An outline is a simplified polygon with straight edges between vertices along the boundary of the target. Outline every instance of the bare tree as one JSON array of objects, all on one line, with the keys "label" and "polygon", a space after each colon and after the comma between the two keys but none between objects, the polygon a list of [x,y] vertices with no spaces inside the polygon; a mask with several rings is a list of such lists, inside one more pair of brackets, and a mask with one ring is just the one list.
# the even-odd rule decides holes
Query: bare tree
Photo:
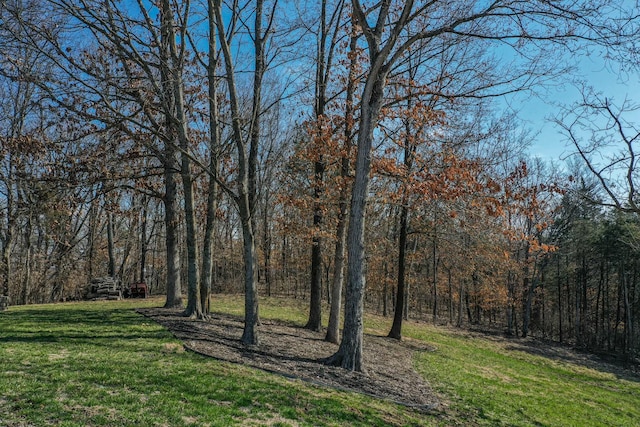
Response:
[{"label": "bare tree", "polygon": [[[169,29],[166,22],[159,27],[144,4],[138,3],[139,13],[135,18],[127,14],[132,11],[109,1],[98,4],[89,0],[49,0],[47,6],[59,21],[52,21],[44,25],[20,15],[18,11],[13,11],[13,17],[29,34],[23,41],[31,49],[42,53],[51,60],[60,76],[54,79],[46,73],[34,77],[54,105],[74,116],[95,123],[103,123],[110,137],[125,135],[153,154],[164,166],[165,188],[163,196],[165,211],[167,255],[167,307],[178,307],[182,306],[177,231],[178,224],[177,175],[181,169],[177,159],[181,137],[184,144],[186,120],[178,117],[180,106],[176,104],[175,90],[181,81],[174,79],[179,62],[172,62],[171,36],[174,29]],[[87,45],[74,49],[68,45],[68,37],[89,35],[88,42],[93,44],[90,50]],[[174,49],[173,60],[181,54]],[[59,38],[52,28],[65,36]]]},{"label": "bare tree", "polygon": [[[314,109],[314,118],[318,127],[322,127],[325,120],[325,111],[329,97],[328,88],[334,61],[334,52],[338,46],[337,39],[342,22],[342,11],[344,7],[344,1],[339,1],[334,5],[329,5],[327,1],[323,0],[320,5],[320,17],[318,25],[318,39],[316,63]],[[318,331],[322,329],[321,315],[322,279],[322,242],[319,229],[323,221],[323,207],[321,202],[323,190],[326,165],[322,155],[318,154],[314,162],[313,189],[314,193],[313,212],[313,232],[311,258],[311,273],[309,317],[305,328]]]},{"label": "bare tree", "polygon": [[623,101],[620,105],[616,105],[612,100],[584,89],[582,102],[572,107],[555,121],[561,128],[576,151],[575,153],[585,165],[598,184],[601,191],[598,195],[605,196],[602,200],[589,199],[590,202],[613,208],[625,212],[640,213],[640,195],[638,187],[640,178],[637,168],[640,159],[637,146],[640,141],[640,125],[633,120],[639,110],[640,106],[628,100]]},{"label": "bare tree", "polygon": [[359,37],[352,26],[352,33],[350,37],[348,54],[350,55],[345,96],[344,141],[340,163],[340,191],[338,201],[338,221],[336,227],[336,240],[334,256],[334,268],[331,285],[331,301],[327,332],[325,338],[327,342],[339,343],[339,333],[340,315],[342,300],[342,290],[344,278],[344,267],[346,255],[346,241],[349,200],[349,180],[351,176],[351,154],[353,150],[354,140],[355,115],[356,105],[354,97],[357,86],[358,62],[357,45]]},{"label": "bare tree", "polygon": [[[0,294],[8,298],[13,278],[11,252],[16,240],[18,222],[21,217],[26,219],[23,223],[24,235],[30,239],[31,235],[33,210],[24,208],[29,205],[28,200],[24,200],[29,191],[28,170],[29,159],[43,147],[42,142],[47,125],[42,121],[51,119],[43,114],[46,105],[37,83],[32,77],[44,73],[51,65],[46,54],[25,46],[22,41],[27,35],[26,31],[14,17],[16,13],[28,19],[32,19],[36,16],[44,18],[38,5],[16,1],[0,3],[0,38],[3,42],[3,48],[0,54],[0,151],[2,158],[0,165],[0,192],[4,202],[0,208],[3,213],[0,241],[2,247],[0,253],[0,275],[2,279]],[[28,279],[25,279],[22,300],[26,304]],[[26,268],[30,269],[30,246],[27,250]]]},{"label": "bare tree", "polygon": [[237,20],[239,11],[235,7],[231,12],[231,24],[227,25],[223,15],[222,1],[218,0],[213,3],[219,42],[224,64],[231,116],[232,137],[237,161],[236,186],[235,190],[226,185],[222,187],[233,199],[238,209],[242,229],[243,241],[245,304],[245,321],[242,342],[249,345],[257,345],[259,341],[256,327],[259,321],[258,300],[255,205],[256,197],[257,167],[259,145],[261,136],[260,128],[262,109],[262,90],[264,75],[267,66],[265,48],[272,33],[278,1],[272,2],[267,13],[267,23],[263,22],[265,15],[265,0],[256,0],[253,9],[254,20],[251,32],[254,49],[253,92],[251,100],[251,111],[248,130],[245,134],[237,74],[230,42],[234,32],[234,24]]},{"label": "bare tree", "polygon": [[[421,2],[384,0],[373,5],[352,0],[353,16],[361,28],[367,44],[369,64],[361,99],[360,122],[348,236],[349,263],[347,281],[344,334],[338,350],[327,362],[352,370],[362,370],[363,301],[365,282],[364,224],[369,185],[374,134],[384,102],[387,80],[394,67],[417,44],[429,44],[443,37],[461,40],[471,38],[487,44],[494,40],[510,46],[516,55],[523,52],[522,59],[545,57],[545,41],[563,43],[575,38],[590,38],[593,34],[593,29],[604,20],[595,21],[601,14],[600,5],[589,2],[570,2],[562,3],[546,1],[522,2],[498,0],[486,3],[450,2],[446,4],[437,1]],[[539,63],[526,61],[526,74],[522,68],[503,71],[507,74],[490,84],[495,93],[516,90],[549,71]],[[527,74],[533,79],[527,81]]]}]

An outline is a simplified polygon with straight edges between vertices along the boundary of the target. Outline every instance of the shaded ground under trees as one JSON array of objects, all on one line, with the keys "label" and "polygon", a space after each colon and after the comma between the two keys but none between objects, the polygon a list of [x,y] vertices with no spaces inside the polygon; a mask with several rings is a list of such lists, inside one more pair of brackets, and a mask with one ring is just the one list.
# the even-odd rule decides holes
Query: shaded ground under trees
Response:
[{"label": "shaded ground under trees", "polygon": [[[212,315],[210,321],[199,321],[182,316],[180,310],[152,308],[136,310],[165,327],[191,351],[226,362],[243,364],[290,378],[299,379],[317,385],[361,393],[374,397],[384,399],[425,412],[446,412],[450,404],[433,391],[426,380],[414,370],[412,360],[416,352],[439,351],[436,347],[422,341],[406,338],[400,341],[386,337],[384,331],[380,331],[380,335],[364,334],[364,372],[356,372],[333,366],[327,366],[323,361],[336,350],[337,345],[324,341],[324,333],[309,330],[290,322],[264,318],[260,324],[261,342],[260,346],[245,346],[240,341],[243,328],[242,317],[216,313]],[[620,378],[636,378],[640,370],[638,366],[628,366],[604,360],[590,353],[575,351],[571,347],[535,338],[505,338],[502,334],[487,330],[451,329],[463,335],[481,336],[496,342],[508,349],[539,355],[556,361],[567,362],[615,374]]]},{"label": "shaded ground under trees", "polygon": [[139,309],[138,312],[159,323],[171,331],[189,350],[227,362],[244,364],[270,372],[328,387],[363,393],[374,397],[392,400],[400,404],[427,411],[439,408],[439,401],[429,385],[412,367],[413,352],[432,351],[436,349],[420,341],[409,340],[399,341],[381,336],[365,335],[364,344],[364,372],[347,371],[343,368],[325,365],[322,360],[336,351],[337,345],[324,341],[324,333],[309,330],[284,321],[263,319],[260,326],[261,342],[259,346],[244,346],[240,340],[243,328],[242,318],[224,314],[213,314],[210,321],[195,321],[181,315],[181,310],[153,309]]}]

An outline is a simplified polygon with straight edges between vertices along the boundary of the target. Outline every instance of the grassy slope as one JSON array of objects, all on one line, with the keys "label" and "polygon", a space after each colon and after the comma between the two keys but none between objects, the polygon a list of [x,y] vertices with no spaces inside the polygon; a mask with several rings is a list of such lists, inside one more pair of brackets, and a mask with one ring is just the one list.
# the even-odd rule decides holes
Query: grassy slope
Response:
[{"label": "grassy slope", "polygon": [[327,390],[241,366],[219,362],[183,351],[181,345],[166,331],[131,310],[132,305],[140,305],[141,301],[123,302],[66,304],[42,306],[14,307],[0,314],[0,426],[44,426],[49,425],[72,426],[127,426],[330,425],[358,425],[418,424],[417,415],[397,406],[358,395]]},{"label": "grassy slope", "polygon": [[457,413],[457,418],[462,424],[470,420],[475,424],[492,426],[509,425],[554,426],[640,426],[640,383],[638,377],[633,380],[619,378],[613,373],[594,369],[578,364],[539,356],[503,341],[496,342],[488,339],[411,325],[407,329],[407,333],[418,339],[423,339],[437,346],[437,351],[419,355],[415,360],[416,369],[427,378],[438,392],[452,399],[453,408]]},{"label": "grassy slope", "polygon": [[[132,305],[159,304],[158,300],[102,303],[83,303],[13,308],[0,314],[0,426],[37,425],[93,426],[104,425],[180,426],[188,425],[467,425],[631,426],[640,424],[640,382],[616,378],[614,374],[564,362],[554,361],[512,348],[508,343],[407,322],[405,330],[407,336],[429,342],[437,347],[437,351],[417,355],[415,364],[449,405],[444,414],[425,416],[388,403],[353,394],[332,391],[285,379],[241,366],[222,363],[182,351],[181,346],[163,329],[132,312]],[[277,299],[264,299],[261,306],[261,316],[304,322],[305,306]],[[243,298],[225,296],[214,299],[214,310],[241,314]],[[371,316],[367,324],[370,330],[383,331],[389,327],[389,319]]]}]

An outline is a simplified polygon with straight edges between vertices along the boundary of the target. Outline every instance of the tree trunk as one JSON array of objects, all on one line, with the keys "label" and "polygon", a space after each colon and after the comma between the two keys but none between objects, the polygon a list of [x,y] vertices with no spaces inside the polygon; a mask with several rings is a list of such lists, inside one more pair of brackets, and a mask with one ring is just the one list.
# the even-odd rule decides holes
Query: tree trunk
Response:
[{"label": "tree trunk", "polygon": [[[403,310],[406,319],[408,316],[408,290],[405,285],[406,275],[406,256],[408,228],[409,201],[407,184],[404,181],[401,185],[401,190],[403,194],[400,219],[398,251],[397,293],[393,324],[388,336],[397,339],[401,339],[401,334],[403,315]],[[412,125],[408,118],[405,123],[404,158],[405,173],[408,175],[412,171],[415,149],[415,144],[411,142]],[[412,96],[407,97],[407,109],[411,109],[412,105]],[[413,80],[413,69],[409,71],[409,78]]]},{"label": "tree trunk", "polygon": [[93,277],[94,262],[95,246],[95,241],[96,229],[98,221],[98,209],[95,204],[95,201],[92,201],[89,208],[89,224],[87,236],[87,276],[89,280]]},{"label": "tree trunk", "polygon": [[182,308],[182,292],[180,280],[180,253],[178,243],[178,229],[177,172],[180,168],[176,157],[177,151],[175,144],[178,130],[175,125],[173,116],[176,111],[173,83],[173,76],[170,64],[172,53],[172,37],[173,31],[171,6],[167,0],[162,0],[160,4],[161,18],[161,44],[159,51],[161,62],[160,68],[162,91],[164,95],[165,120],[164,153],[163,164],[164,168],[165,188],[164,202],[165,208],[166,245],[167,267],[167,295],[165,308]]},{"label": "tree trunk", "polygon": [[530,278],[529,269],[529,243],[526,243],[524,249],[524,265],[522,273],[523,275],[523,298],[524,306],[523,304],[522,333],[522,337],[526,338],[529,332],[531,317],[533,295],[535,288],[535,282]]},{"label": "tree trunk", "polygon": [[190,163],[186,155],[182,153],[182,166],[181,171],[183,186],[183,193],[185,204],[186,241],[187,245],[187,273],[188,291],[187,306],[183,315],[193,318],[198,319],[204,318],[201,302],[200,287],[198,265],[198,244],[196,234],[193,191],[193,186],[190,168]]},{"label": "tree trunk", "polygon": [[633,321],[633,317],[632,308],[630,302],[629,291],[632,272],[626,272],[622,279],[623,287],[622,294],[623,292],[624,318],[624,351],[625,359],[629,362],[633,357],[634,346]]},{"label": "tree trunk", "polygon": [[463,313],[463,303],[464,297],[463,299],[464,289],[464,280],[460,279],[459,286],[458,305],[458,309],[456,326],[460,328],[462,325]]},{"label": "tree trunk", "polygon": [[[13,244],[15,227],[14,204],[13,179],[10,175],[7,179],[6,224],[6,229],[4,238],[2,242],[2,256],[1,265],[2,269],[1,273],[2,279],[2,296],[5,296],[8,301],[11,284],[12,269],[11,266],[11,247]],[[13,174],[11,156],[9,155],[9,175]]]},{"label": "tree trunk", "polygon": [[449,324],[453,324],[453,299],[452,278],[452,273],[451,268],[447,269],[448,291],[449,295],[448,296],[449,320]]},{"label": "tree trunk", "polygon": [[24,258],[23,269],[24,269],[22,281],[21,298],[21,302],[24,306],[30,302],[31,290],[32,256],[32,247],[31,243],[32,227],[32,216],[30,212],[27,214],[23,237],[24,235]]},{"label": "tree trunk", "polygon": [[[432,309],[433,324],[437,323],[438,305],[438,292],[437,269],[438,265],[437,252],[437,232],[434,218],[434,232],[432,252],[432,275],[433,297],[433,311]],[[436,216],[434,209],[434,217]]]},{"label": "tree trunk", "polygon": [[560,256],[557,256],[556,270],[557,276],[558,307],[558,316],[559,338],[559,342],[562,343],[563,341],[563,323],[562,288],[562,283],[560,273]]},{"label": "tree trunk", "polygon": [[514,330],[515,302],[514,304],[515,296],[515,280],[513,277],[513,273],[509,272],[507,276],[507,285],[508,289],[507,304],[506,313],[507,331],[507,335],[510,336],[514,335]]},{"label": "tree trunk", "polygon": [[[310,288],[310,302],[309,317],[305,328],[316,331],[320,331],[322,327],[321,320],[321,304],[322,294],[321,290],[322,282],[321,278],[322,272],[322,240],[320,236],[320,230],[323,219],[323,208],[321,199],[323,195],[325,165],[322,154],[315,153],[318,157],[314,162],[314,173],[313,184],[314,190],[313,213],[313,234],[311,255]],[[327,11],[327,1],[323,0],[321,4],[321,11],[318,47],[316,62],[315,97],[314,114],[319,134],[314,138],[313,145],[322,144],[318,139],[322,137],[322,122],[324,118],[326,102],[326,71],[327,65],[326,44],[328,33],[326,17]],[[322,147],[313,147],[319,149]]]},{"label": "tree trunk", "polygon": [[[272,292],[272,285],[273,279],[271,261],[271,257],[272,252],[271,245],[272,245],[271,232],[269,225],[269,211],[266,201],[265,203],[264,209],[263,228],[264,254],[264,270],[266,290],[268,296],[270,297]],[[266,200],[269,200],[270,195],[267,191]]]},{"label": "tree trunk", "polygon": [[397,339],[401,339],[401,333],[406,290],[405,287],[405,275],[406,253],[407,240],[408,222],[408,208],[404,203],[401,208],[400,219],[399,239],[398,244],[398,266],[396,303],[393,323],[388,336]]},{"label": "tree trunk", "polygon": [[328,364],[340,366],[349,370],[361,371],[363,367],[363,356],[362,352],[363,338],[363,309],[366,269],[365,262],[365,231],[366,207],[369,188],[371,164],[371,151],[373,139],[373,131],[376,126],[383,99],[384,82],[386,78],[386,73],[381,73],[373,79],[368,79],[362,100],[360,126],[358,137],[354,184],[351,201],[350,218],[347,237],[348,259],[347,282],[344,325],[343,336],[338,351],[327,360]]},{"label": "tree trunk", "polygon": [[107,275],[110,277],[115,277],[115,258],[114,251],[115,253],[114,244],[113,216],[113,214],[110,210],[107,214],[107,229],[108,251],[108,270]]},{"label": "tree trunk", "polygon": [[[343,186],[340,196],[340,209],[336,234],[337,237],[334,258],[334,272],[332,280],[331,295],[331,302],[328,327],[325,340],[334,343],[338,343],[339,339],[339,330],[340,314],[342,295],[342,286],[344,278],[344,269],[346,240],[347,220],[346,216],[347,212],[346,190],[346,186]],[[348,168],[348,159],[343,159],[343,167],[346,160]]]},{"label": "tree trunk", "polygon": [[165,154],[164,178],[165,180],[165,194],[163,199],[165,210],[165,225],[166,259],[167,268],[166,279],[166,297],[165,308],[182,308],[182,295],[180,279],[180,261],[177,234],[178,221],[176,196],[177,190],[176,176],[177,164],[173,148],[167,143]]},{"label": "tree trunk", "polygon": [[319,202],[315,202],[315,210],[313,222],[314,226],[314,236],[312,240],[311,263],[310,303],[309,310],[309,318],[304,328],[315,331],[322,331],[321,317],[322,289],[322,244],[320,236],[317,235],[322,219],[321,207],[319,206]]},{"label": "tree trunk", "polygon": [[259,317],[257,278],[256,272],[257,268],[255,248],[255,242],[252,225],[249,213],[249,204],[248,197],[244,196],[245,201],[241,204],[240,211],[243,233],[243,247],[244,263],[245,285],[245,314],[243,334],[241,340],[245,345],[259,345],[259,340],[256,328]]},{"label": "tree trunk", "polygon": [[146,256],[148,243],[147,240],[147,201],[145,197],[142,204],[141,216],[140,245],[140,252],[139,275],[139,283],[145,283],[146,277]]},{"label": "tree trunk", "polygon": [[187,256],[187,285],[188,291],[187,306],[183,315],[195,318],[203,318],[200,300],[198,261],[198,248],[195,222],[193,184],[189,154],[190,148],[184,102],[184,85],[182,76],[184,64],[183,53],[178,50],[176,39],[176,26],[169,0],[161,0],[161,33],[164,43],[168,48],[168,62],[162,66],[166,67],[166,75],[171,83],[164,86],[166,96],[171,98],[175,119],[168,122],[169,126],[175,128],[175,132],[181,153],[181,165],[180,170],[183,185],[184,211],[186,234]]},{"label": "tree trunk", "polygon": [[[253,146],[257,151],[260,100],[254,98],[252,114],[251,144],[246,144],[243,134],[241,119],[240,102],[238,97],[233,60],[230,47],[225,34],[225,23],[222,13],[222,0],[214,0],[214,9],[216,25],[218,31],[220,44],[224,59],[232,120],[233,142],[235,146],[238,159],[238,170],[236,178],[237,194],[231,194],[237,206],[242,226],[243,236],[244,279],[245,289],[245,320],[243,334],[241,340],[245,345],[257,345],[259,341],[257,328],[258,320],[258,305],[257,268],[254,229],[254,221],[252,208],[255,192],[255,171],[252,172],[257,156],[253,156]],[[262,1],[258,0],[256,6],[255,47],[261,49],[267,38],[261,36]],[[254,96],[259,94],[259,89],[261,80],[255,75],[254,84]],[[260,62],[257,57],[255,66],[264,67],[264,61]],[[256,51],[256,57],[264,54]],[[256,69],[256,74],[262,71]]]},{"label": "tree trunk", "polygon": [[[346,244],[348,201],[348,182],[350,171],[350,159],[353,145],[354,99],[356,84],[356,73],[357,59],[356,55],[352,53],[350,61],[346,95],[345,120],[345,131],[344,154],[341,160],[341,188],[339,198],[339,205],[338,222],[336,230],[336,243],[334,257],[334,270],[331,289],[331,304],[327,332],[325,340],[334,343],[339,343],[339,328],[342,297],[342,290],[344,278],[344,271]],[[351,34],[349,52],[355,53],[357,46],[357,37]]]},{"label": "tree trunk", "polygon": [[213,250],[213,239],[216,221],[216,214],[218,207],[217,197],[218,189],[218,176],[219,160],[218,153],[220,142],[220,137],[217,93],[218,82],[216,73],[218,49],[217,50],[214,4],[212,0],[208,0],[208,21],[209,61],[207,65],[209,115],[209,149],[210,153],[209,172],[209,179],[203,249],[200,295],[200,302],[204,317],[210,315],[210,296],[213,286],[214,279],[212,254]]}]

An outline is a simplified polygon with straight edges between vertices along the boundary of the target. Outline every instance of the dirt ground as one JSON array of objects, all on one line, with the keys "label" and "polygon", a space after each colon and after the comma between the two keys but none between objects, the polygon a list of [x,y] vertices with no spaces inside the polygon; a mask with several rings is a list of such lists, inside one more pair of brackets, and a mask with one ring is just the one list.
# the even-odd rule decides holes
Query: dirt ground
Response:
[{"label": "dirt ground", "polygon": [[437,409],[440,403],[428,384],[412,367],[413,352],[434,351],[423,342],[408,340],[399,341],[381,336],[364,335],[364,358],[365,372],[359,373],[325,365],[322,360],[337,351],[338,346],[324,341],[324,333],[311,331],[281,321],[263,320],[260,329],[260,345],[255,347],[244,346],[240,341],[243,325],[241,318],[224,315],[213,315],[210,321],[195,321],[181,316],[179,311],[159,309],[138,309],[142,314],[164,326],[190,350],[223,361],[243,364],[292,378],[296,378],[319,385],[362,393],[375,397],[388,400],[424,411]]}]

